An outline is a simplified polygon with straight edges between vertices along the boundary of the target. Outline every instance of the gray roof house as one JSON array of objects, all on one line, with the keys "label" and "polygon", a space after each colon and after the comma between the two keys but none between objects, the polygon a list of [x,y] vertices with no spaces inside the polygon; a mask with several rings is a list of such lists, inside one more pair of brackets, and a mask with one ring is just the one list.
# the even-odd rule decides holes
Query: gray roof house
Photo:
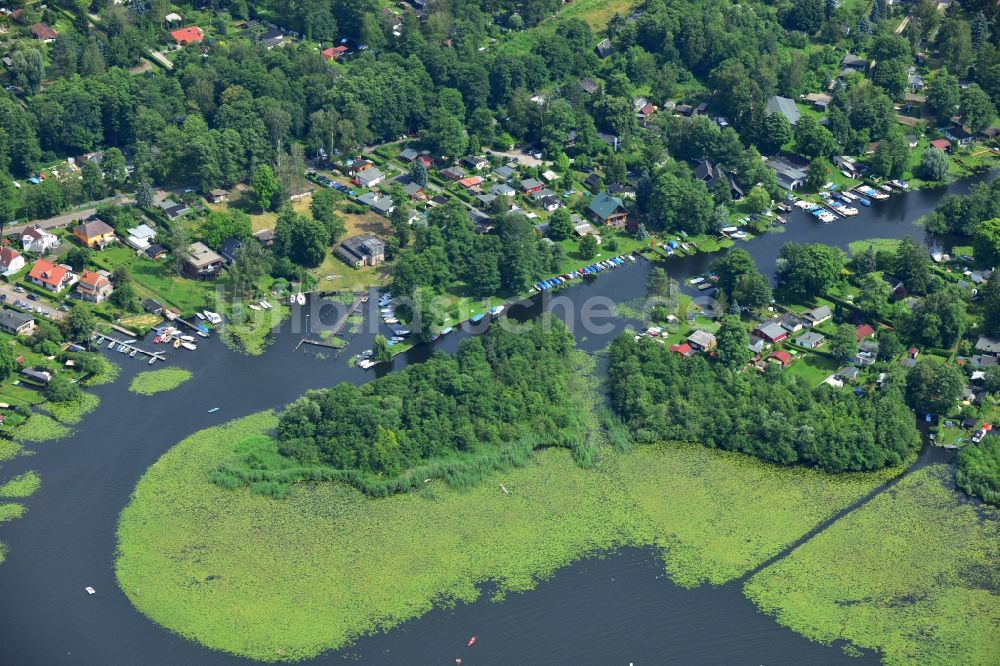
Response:
[{"label": "gray roof house", "polygon": [[808,331],[794,340],[796,344],[807,349],[815,349],[822,345],[825,341],[825,336],[815,331]]},{"label": "gray roof house", "polygon": [[986,354],[995,355],[993,356],[1000,355],[1000,340],[984,336],[980,336],[975,346],[975,350]]},{"label": "gray roof house", "polygon": [[334,251],[335,255],[349,265],[356,268],[362,266],[376,266],[384,262],[384,242],[375,236],[368,234],[363,234],[347,238],[336,247]]},{"label": "gray roof house", "polygon": [[716,338],[713,334],[703,330],[696,330],[687,338],[687,342],[693,347],[701,351],[709,351],[715,348],[716,344]]},{"label": "gray roof house", "polygon": [[409,163],[416,159],[419,155],[418,151],[412,148],[406,148],[400,152],[399,157],[401,161]]},{"label": "gray roof house", "polygon": [[32,316],[12,309],[4,309],[0,314],[0,329],[6,332],[14,335],[21,334],[30,334],[35,329],[35,321]]},{"label": "gray roof house", "polygon": [[355,179],[359,185],[370,188],[382,182],[385,177],[384,173],[375,167],[371,167],[356,174]]},{"label": "gray roof house", "polygon": [[769,115],[777,112],[785,116],[792,126],[796,125],[800,116],[800,113],[792,99],[779,96],[773,96],[768,101],[765,108],[765,112]]},{"label": "gray roof house", "polygon": [[776,176],[777,181],[780,186],[791,191],[797,190],[806,182],[807,174],[805,170],[791,164],[783,158],[774,158],[766,162],[766,166],[774,171]]},{"label": "gray roof house", "polygon": [[825,306],[818,306],[820,307],[813,308],[802,313],[802,318],[811,326],[815,326],[824,323],[832,318],[832,313],[829,307]]},{"label": "gray roof house", "polygon": [[846,366],[838,371],[835,376],[846,381],[852,381],[858,377],[860,371],[857,367],[851,366]]},{"label": "gray roof house", "polygon": [[863,72],[867,68],[868,64],[867,60],[852,53],[847,53],[841,61],[841,66],[846,69],[850,69]]},{"label": "gray roof house", "polygon": [[382,196],[375,201],[371,206],[372,210],[384,216],[388,217],[393,212],[395,205],[391,196]]}]

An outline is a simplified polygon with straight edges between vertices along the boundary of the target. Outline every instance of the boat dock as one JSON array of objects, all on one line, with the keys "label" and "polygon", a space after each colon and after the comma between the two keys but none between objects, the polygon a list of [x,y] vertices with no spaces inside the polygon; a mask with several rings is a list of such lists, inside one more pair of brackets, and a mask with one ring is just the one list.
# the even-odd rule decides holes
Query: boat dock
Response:
[{"label": "boat dock", "polygon": [[142,354],[151,358],[150,364],[155,360],[167,361],[160,351],[152,352],[140,348],[134,345],[134,341],[130,342],[125,340],[119,340],[109,335],[103,333],[95,332],[92,338],[99,344],[106,342],[112,343],[114,347],[121,345],[125,346],[127,350],[135,350],[138,354]]},{"label": "boat dock", "polygon": [[[353,302],[343,314],[337,320],[329,331],[330,331],[329,337],[336,337],[346,324],[349,318],[360,308],[362,304],[368,301],[368,294],[364,293],[356,297]],[[302,338],[293,351],[297,351],[303,344],[306,344],[340,350],[344,346],[334,344],[321,340],[306,338]]]},{"label": "boat dock", "polygon": [[168,313],[166,316],[169,321],[174,322],[179,322],[185,325],[191,329],[198,332],[206,332],[208,331],[207,327],[192,323],[182,318],[178,315]]}]

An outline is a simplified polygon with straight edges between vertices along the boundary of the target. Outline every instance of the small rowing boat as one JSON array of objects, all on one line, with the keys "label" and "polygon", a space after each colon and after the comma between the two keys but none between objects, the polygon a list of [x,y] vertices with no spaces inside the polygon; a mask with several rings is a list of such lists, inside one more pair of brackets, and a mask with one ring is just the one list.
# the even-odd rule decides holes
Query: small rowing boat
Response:
[{"label": "small rowing boat", "polygon": [[219,407],[215,407],[208,410],[208,413],[213,413],[219,411],[220,408]]},{"label": "small rowing boat", "polygon": [[93,587],[89,586],[85,586],[85,590],[89,595],[93,595],[97,592],[96,591]]},{"label": "small rowing boat", "polygon": [[467,647],[471,647],[477,642],[477,638],[476,636],[472,636],[469,640],[467,644]]}]

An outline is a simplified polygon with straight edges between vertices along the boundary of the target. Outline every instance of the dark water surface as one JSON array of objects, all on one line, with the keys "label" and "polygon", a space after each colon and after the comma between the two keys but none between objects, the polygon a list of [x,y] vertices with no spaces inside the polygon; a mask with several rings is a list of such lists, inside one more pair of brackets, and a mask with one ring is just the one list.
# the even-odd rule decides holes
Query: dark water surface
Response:
[{"label": "dark water surface", "polygon": [[[93,389],[103,400],[98,410],[84,418],[73,438],[30,446],[31,454],[3,464],[4,479],[27,469],[40,472],[42,488],[28,500],[26,517],[0,526],[0,539],[9,546],[6,562],[0,566],[0,665],[97,664],[232,664],[246,661],[206,649],[166,631],[136,612],[117,586],[114,574],[115,534],[118,517],[142,473],[173,445],[197,430],[291,401],[307,389],[370,380],[374,374],[346,367],[347,356],[372,346],[373,333],[356,335],[340,358],[316,358],[316,347],[292,352],[311,316],[325,321],[330,315],[313,305],[308,318],[298,311],[263,356],[249,358],[230,353],[216,339],[201,341],[196,352],[170,350],[170,364],[192,369],[195,378],[177,389],[154,397],[137,396],[126,389],[132,376],[150,366],[114,353],[123,373],[114,384]],[[452,664],[458,656],[467,664],[847,664],[841,649],[813,644],[760,613],[740,592],[739,584],[685,590],[669,582],[653,551],[626,550],[565,568],[534,591],[513,595],[499,605],[485,600],[451,610],[436,610],[384,635],[364,638],[353,648],[317,658],[314,663]],[[973,180],[937,190],[913,193],[867,208],[856,218],[826,225],[795,209],[784,232],[771,234],[745,244],[764,272],[773,272],[774,259],[784,242],[821,242],[842,247],[854,240],[876,237],[924,239],[924,231],[912,222],[929,211],[944,193],[965,193]],[[642,297],[649,264],[641,261],[562,291],[559,295],[578,304],[597,295],[619,302]],[[391,370],[425,359],[432,350],[454,351],[465,333],[456,333],[395,358]],[[715,257],[706,255],[672,260],[667,269],[678,279],[704,272]],[[627,324],[617,319],[603,333],[575,330],[581,347],[590,351],[601,348]],[[531,317],[549,305],[537,299],[511,309],[516,318]],[[471,634],[480,637],[473,649],[464,647]],[[98,590],[94,597],[83,592],[87,584]],[[374,298],[367,306],[377,316]]]}]

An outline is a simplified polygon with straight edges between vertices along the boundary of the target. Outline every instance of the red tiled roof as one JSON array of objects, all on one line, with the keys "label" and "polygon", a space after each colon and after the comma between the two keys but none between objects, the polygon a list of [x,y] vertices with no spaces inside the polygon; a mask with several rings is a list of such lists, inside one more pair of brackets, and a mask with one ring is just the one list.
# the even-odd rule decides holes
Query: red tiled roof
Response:
[{"label": "red tiled roof", "polygon": [[780,350],[771,353],[768,358],[770,359],[772,358],[779,361],[782,365],[786,366],[790,364],[792,360],[791,354],[786,351]]},{"label": "red tiled roof", "polygon": [[170,33],[176,43],[183,45],[193,43],[200,42],[204,39],[204,34],[201,28],[197,26],[191,26],[173,31]]},{"label": "red tiled roof", "polygon": [[871,326],[866,324],[862,324],[855,328],[855,333],[857,340],[861,340],[865,338],[870,337],[874,335],[875,331]]},{"label": "red tiled roof", "polygon": [[930,146],[938,149],[942,151],[949,151],[951,147],[951,142],[946,139],[938,139],[930,142]]},{"label": "red tiled roof", "polygon": [[44,260],[37,260],[28,275],[33,279],[54,287],[58,287],[69,271],[65,268]]},{"label": "red tiled roof", "polygon": [[95,289],[108,279],[96,272],[88,270],[84,270],[80,277],[79,282],[86,287]]},{"label": "red tiled roof", "polygon": [[670,352],[674,352],[686,356],[691,355],[692,349],[690,345],[686,343],[672,345],[669,349]]},{"label": "red tiled roof", "polygon": [[0,249],[0,266],[8,267],[12,261],[21,256],[19,252],[10,247],[6,246]]},{"label": "red tiled roof", "polygon": [[45,23],[36,23],[29,28],[34,37],[41,40],[54,40],[58,35],[58,33]]}]

